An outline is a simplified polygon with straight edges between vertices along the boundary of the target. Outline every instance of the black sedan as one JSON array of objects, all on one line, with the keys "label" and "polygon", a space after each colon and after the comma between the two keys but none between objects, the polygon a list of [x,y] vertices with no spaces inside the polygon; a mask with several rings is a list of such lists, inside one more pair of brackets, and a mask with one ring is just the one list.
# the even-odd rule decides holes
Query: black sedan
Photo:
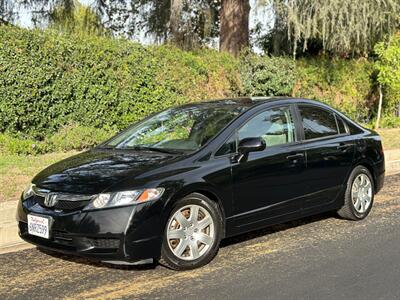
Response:
[{"label": "black sedan", "polygon": [[352,220],[361,220],[369,214],[373,204],[374,196],[383,186],[385,169],[383,148],[378,134],[360,126],[339,112],[324,104],[311,100],[287,98],[238,98],[184,105],[152,115],[91,150],[66,159],[47,168],[37,175],[21,196],[17,213],[20,235],[23,239],[40,247],[64,253],[80,255],[102,261],[119,264],[143,263],[156,260],[173,269],[182,270],[201,266],[209,262],[217,253],[221,239],[270,225],[328,211],[337,211],[341,217]]}]

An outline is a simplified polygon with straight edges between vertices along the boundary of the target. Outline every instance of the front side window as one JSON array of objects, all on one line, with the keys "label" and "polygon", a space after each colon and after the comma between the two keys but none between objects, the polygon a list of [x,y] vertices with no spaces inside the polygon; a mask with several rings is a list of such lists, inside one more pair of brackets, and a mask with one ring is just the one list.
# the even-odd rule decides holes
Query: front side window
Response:
[{"label": "front side window", "polygon": [[231,153],[235,153],[236,151],[237,144],[236,143],[236,136],[232,136],[229,140],[222,145],[216,153],[215,155],[218,156],[226,155]]},{"label": "front side window", "polygon": [[178,150],[188,150],[193,151],[199,149],[213,137],[232,120],[247,108],[239,105],[207,104],[196,104],[181,107],[169,109],[153,116],[135,125],[106,143],[101,147],[124,149],[148,149],[153,150],[157,149]]},{"label": "front side window", "polygon": [[299,106],[300,113],[304,130],[305,138],[307,140],[335,135],[338,135],[338,130],[336,120],[334,114],[326,110],[317,107],[311,106]]},{"label": "front side window", "polygon": [[245,138],[256,137],[261,137],[266,143],[267,147],[291,143],[295,141],[295,127],[289,106],[284,107],[279,107],[270,109],[260,113],[247,122],[246,124],[239,129],[238,134],[239,141]]}]

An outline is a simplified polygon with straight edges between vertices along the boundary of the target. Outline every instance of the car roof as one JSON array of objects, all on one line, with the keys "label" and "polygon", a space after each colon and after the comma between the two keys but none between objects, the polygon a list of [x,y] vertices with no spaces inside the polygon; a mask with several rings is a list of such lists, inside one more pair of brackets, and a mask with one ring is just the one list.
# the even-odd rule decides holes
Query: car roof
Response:
[{"label": "car roof", "polygon": [[256,106],[267,103],[282,101],[288,100],[292,101],[296,103],[312,103],[321,105],[325,106],[327,105],[323,103],[315,100],[301,98],[281,96],[273,96],[269,97],[239,97],[227,98],[212,100],[208,100],[194,103],[192,104],[218,105],[222,105],[221,106],[225,105],[242,106],[250,108]]},{"label": "car roof", "polygon": [[210,100],[188,103],[178,106],[179,107],[191,107],[195,106],[202,107],[207,109],[220,108],[225,108],[229,110],[238,108],[243,113],[261,105],[275,102],[278,103],[282,102],[282,104],[295,103],[299,103],[312,104],[332,110],[337,112],[335,109],[324,103],[316,100],[301,98],[281,96],[274,96],[270,97],[236,97]]}]

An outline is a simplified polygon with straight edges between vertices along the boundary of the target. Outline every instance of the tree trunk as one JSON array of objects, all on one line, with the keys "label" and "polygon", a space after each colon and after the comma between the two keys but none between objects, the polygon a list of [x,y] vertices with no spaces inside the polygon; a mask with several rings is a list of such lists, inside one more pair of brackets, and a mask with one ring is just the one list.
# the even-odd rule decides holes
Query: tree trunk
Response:
[{"label": "tree trunk", "polygon": [[225,51],[237,56],[240,52],[240,51],[249,46],[249,19],[250,7],[249,0],[221,0],[220,23],[220,51]]},{"label": "tree trunk", "polygon": [[380,84],[379,86],[379,99],[378,110],[376,122],[375,127],[376,130],[379,129],[380,123],[381,115],[383,100],[382,86]]}]

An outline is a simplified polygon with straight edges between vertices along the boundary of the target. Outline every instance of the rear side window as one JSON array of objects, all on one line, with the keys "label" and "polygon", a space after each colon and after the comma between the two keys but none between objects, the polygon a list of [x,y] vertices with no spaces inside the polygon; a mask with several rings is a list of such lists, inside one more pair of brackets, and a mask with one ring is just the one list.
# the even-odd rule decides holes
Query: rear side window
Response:
[{"label": "rear side window", "polygon": [[338,127],[339,131],[340,134],[344,134],[348,132],[347,131],[343,120],[337,115],[335,115],[336,117]]},{"label": "rear side window", "polygon": [[336,121],[334,114],[326,110],[316,107],[303,105],[305,106],[299,106],[299,109],[304,130],[305,138],[307,140],[319,138],[336,135],[338,134],[338,129]]}]

